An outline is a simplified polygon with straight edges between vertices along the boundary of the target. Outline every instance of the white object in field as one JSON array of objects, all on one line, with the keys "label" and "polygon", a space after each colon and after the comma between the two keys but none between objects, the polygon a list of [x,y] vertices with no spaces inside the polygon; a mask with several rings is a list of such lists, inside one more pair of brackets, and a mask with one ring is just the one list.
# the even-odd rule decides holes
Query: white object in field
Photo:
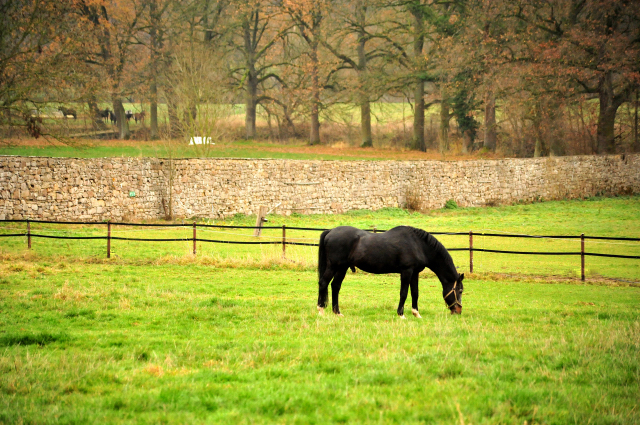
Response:
[{"label": "white object in field", "polygon": [[214,145],[216,144],[211,142],[211,137],[191,137],[190,141],[190,145],[200,145],[205,144],[210,145]]}]

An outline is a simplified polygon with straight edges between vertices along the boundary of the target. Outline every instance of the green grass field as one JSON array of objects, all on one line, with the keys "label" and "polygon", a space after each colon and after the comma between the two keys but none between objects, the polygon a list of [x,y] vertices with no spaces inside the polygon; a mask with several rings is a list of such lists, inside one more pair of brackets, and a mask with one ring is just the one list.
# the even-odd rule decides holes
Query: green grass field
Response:
[{"label": "green grass field", "polygon": [[[482,233],[504,233],[538,235],[556,235],[626,237],[640,237],[640,197],[627,197],[548,202],[498,207],[445,209],[432,211],[426,214],[398,209],[386,209],[374,212],[364,210],[332,215],[271,215],[267,224],[271,226],[330,228],[342,225],[351,225],[362,228],[388,229],[398,225],[409,225],[433,232],[474,232],[474,248],[519,251],[558,252],[580,252],[580,239],[534,239],[483,237]],[[111,236],[147,238],[184,238],[184,242],[149,242],[111,241],[113,261],[129,264],[147,263],[161,259],[172,262],[192,261],[192,218],[182,228],[153,228],[113,226]],[[287,246],[287,260],[281,260],[281,245],[233,245],[199,242],[197,260],[211,263],[263,265],[292,265],[308,270],[316,269],[316,248]],[[575,278],[580,276],[580,256],[540,256],[499,254],[474,252],[474,272]],[[106,261],[106,240],[67,240],[43,239],[33,237],[31,254],[43,258],[70,257],[88,261]],[[604,277],[636,281],[640,279],[640,261],[586,256],[586,273],[589,278]],[[67,226],[33,223],[31,232],[44,235],[81,236],[106,236],[106,225],[92,226]],[[586,240],[586,252],[625,255],[640,255],[640,242]],[[198,238],[237,241],[255,241],[252,229],[202,229],[198,230]],[[25,237],[15,238],[0,238],[0,253],[15,256],[25,255],[27,245]],[[318,231],[298,231],[289,229],[286,233],[289,242],[318,243]],[[468,248],[470,239],[467,234],[458,236],[438,235],[438,239],[448,248]],[[255,216],[239,216],[222,221],[199,219],[200,223],[247,226],[255,225]],[[455,251],[451,254],[460,271],[469,271],[469,252]],[[25,223],[0,223],[0,234],[26,232]],[[282,229],[263,230],[262,241],[282,241]]]},{"label": "green grass field", "polygon": [[[238,141],[218,144],[210,147],[194,146],[189,146],[187,141],[181,142],[170,142],[138,141],[125,144],[110,144],[98,142],[82,141],[76,141],[72,144],[64,145],[20,145],[20,143],[0,145],[0,155],[88,158],[115,157],[166,158],[260,158],[310,160],[383,160],[396,159],[396,154],[391,150],[387,156],[374,156],[361,150],[328,152],[322,147],[308,147],[305,142],[287,143],[288,150],[278,150],[284,145],[275,143],[246,141]],[[294,148],[304,148],[305,152],[295,152]]]},{"label": "green grass field", "polygon": [[[396,317],[400,281],[396,275],[347,274],[341,293],[342,318],[317,314],[316,248],[287,247],[287,260],[281,258],[281,246],[199,244],[196,258],[190,252],[192,242],[156,243],[113,241],[113,259],[106,260],[104,241],[65,241],[33,238],[33,249],[27,252],[25,238],[0,238],[0,423],[310,423],[603,424],[638,424],[640,393],[640,311],[639,260],[596,263],[597,258],[587,258],[590,271],[586,285],[575,279],[580,257],[557,257],[476,255],[476,271],[465,279],[464,310],[459,318],[447,314],[438,280],[426,271],[421,278],[420,308],[423,319]],[[578,234],[638,237],[640,230],[639,196],[484,208],[442,210],[423,215],[400,210],[358,211],[336,216],[272,216],[269,225],[328,227],[347,224],[365,228],[407,224],[433,231],[497,231],[536,234]],[[485,238],[485,243],[522,250],[575,249],[561,240]],[[31,231],[52,234],[104,234],[105,227],[34,225]],[[169,229],[122,228],[113,234],[164,237],[182,232],[188,240],[191,228]],[[640,255],[639,244],[593,244],[586,249]],[[226,230],[201,236],[253,241],[250,230]],[[317,241],[318,232],[287,231],[287,237]],[[468,271],[468,252],[454,252],[454,259],[460,271]],[[469,237],[440,237],[447,247],[465,246]],[[255,217],[238,216],[219,224],[253,225]],[[14,233],[21,224],[3,223],[0,233]],[[263,239],[282,237],[279,230],[268,230]]]}]

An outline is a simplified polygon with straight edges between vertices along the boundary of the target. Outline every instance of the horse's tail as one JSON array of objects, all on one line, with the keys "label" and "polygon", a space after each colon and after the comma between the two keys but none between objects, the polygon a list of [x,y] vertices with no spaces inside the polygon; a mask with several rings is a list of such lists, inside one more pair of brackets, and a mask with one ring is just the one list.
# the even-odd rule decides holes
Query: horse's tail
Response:
[{"label": "horse's tail", "polygon": [[319,242],[318,261],[318,279],[321,279],[326,269],[327,265],[327,259],[326,250],[324,242],[326,235],[331,231],[326,230],[321,233]]}]

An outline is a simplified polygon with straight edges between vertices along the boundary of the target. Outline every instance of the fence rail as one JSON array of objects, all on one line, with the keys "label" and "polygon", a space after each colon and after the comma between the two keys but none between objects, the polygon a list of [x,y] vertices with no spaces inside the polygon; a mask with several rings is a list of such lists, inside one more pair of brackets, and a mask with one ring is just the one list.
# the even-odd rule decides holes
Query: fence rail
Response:
[{"label": "fence rail", "polygon": [[[107,258],[111,256],[111,240],[150,242],[176,242],[193,241],[193,253],[195,256],[197,242],[250,245],[281,245],[284,256],[287,245],[318,247],[317,243],[294,242],[286,239],[286,230],[309,231],[321,231],[330,230],[324,228],[273,226],[244,226],[199,224],[195,222],[189,224],[165,224],[143,223],[110,222],[66,222],[43,220],[20,220],[4,219],[0,223],[27,223],[26,231],[21,233],[14,233],[0,234],[0,238],[5,237],[27,237],[28,248],[31,249],[31,238],[61,239],[74,240],[107,240]],[[429,232],[433,235],[440,235],[469,236],[469,247],[448,248],[448,251],[469,251],[470,272],[473,272],[473,252],[482,252],[504,254],[558,256],[581,256],[581,280],[585,281],[585,256],[630,259],[640,259],[640,256],[586,252],[584,248],[584,240],[640,242],[640,238],[589,236],[583,234],[579,235],[536,235],[474,232]],[[581,239],[581,250],[576,252],[520,251],[475,248],[473,244],[474,236],[479,237],[525,238],[544,239]],[[275,241],[239,241],[197,238],[197,228],[240,229],[261,229],[282,230],[282,239]],[[186,228],[193,229],[193,236],[182,238],[143,238],[111,236],[111,226],[161,227],[168,228]],[[107,234],[103,236],[70,236],[37,234],[31,231],[32,223],[64,225],[107,225]],[[376,233],[382,233],[387,230],[373,228],[367,230]]]}]

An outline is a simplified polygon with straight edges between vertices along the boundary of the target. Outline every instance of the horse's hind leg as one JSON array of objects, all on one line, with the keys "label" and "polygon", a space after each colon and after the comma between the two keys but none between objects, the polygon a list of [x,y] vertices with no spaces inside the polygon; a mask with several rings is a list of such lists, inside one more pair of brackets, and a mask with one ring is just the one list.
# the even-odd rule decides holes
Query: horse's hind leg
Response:
[{"label": "horse's hind leg", "polygon": [[412,314],[418,318],[422,318],[418,310],[418,299],[419,293],[418,288],[419,272],[415,271],[412,276],[410,283],[412,302]]},{"label": "horse's hind leg", "polygon": [[340,312],[338,298],[339,300],[339,294],[341,287],[342,282],[345,277],[348,268],[345,268],[338,271],[335,275],[331,284],[332,290],[332,308],[334,313],[339,316],[344,316]]},{"label": "horse's hind leg", "polygon": [[325,307],[326,307],[328,295],[328,286],[334,276],[335,272],[331,267],[327,267],[327,268],[321,277],[319,281],[319,289],[318,302],[317,307],[318,305],[318,311],[322,314]]},{"label": "horse's hind leg", "polygon": [[400,299],[397,311],[398,316],[404,318],[404,307],[408,293],[410,283],[412,279],[413,270],[403,270],[401,273],[401,280]]}]

